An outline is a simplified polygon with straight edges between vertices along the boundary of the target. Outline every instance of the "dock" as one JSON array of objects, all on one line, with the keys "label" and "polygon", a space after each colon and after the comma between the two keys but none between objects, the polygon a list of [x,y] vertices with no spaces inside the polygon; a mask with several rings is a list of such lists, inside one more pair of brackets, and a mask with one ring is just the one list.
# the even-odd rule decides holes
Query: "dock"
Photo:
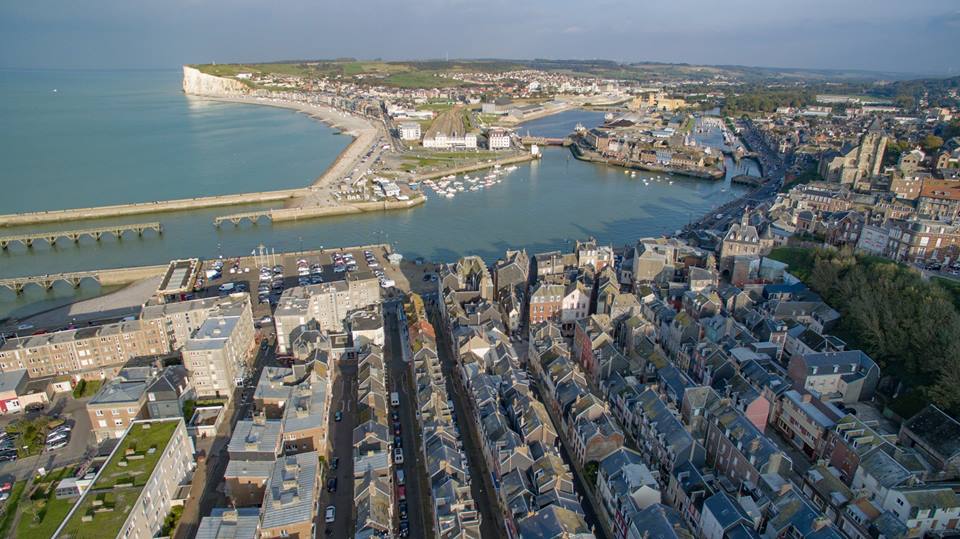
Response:
[{"label": "dock", "polygon": [[22,294],[27,286],[34,285],[46,290],[52,289],[56,283],[63,282],[77,289],[85,281],[92,281],[104,286],[128,284],[143,279],[163,275],[168,268],[168,264],[154,266],[146,266],[60,273],[28,276],[0,279],[0,286],[8,289],[18,295]]},{"label": "dock", "polygon": [[164,231],[160,222],[149,222],[147,223],[139,223],[70,230],[45,232],[6,236],[0,237],[0,249],[7,250],[12,243],[20,243],[29,248],[37,241],[45,241],[52,246],[62,239],[67,239],[77,244],[82,237],[90,237],[99,242],[103,236],[109,234],[118,240],[122,239],[124,232],[134,232],[141,238],[146,231],[154,231],[159,235]]},{"label": "dock", "polygon": [[123,204],[71,209],[30,212],[0,215],[0,227],[6,227],[110,218],[217,207],[284,201],[309,194],[309,188],[209,196],[184,199]]}]

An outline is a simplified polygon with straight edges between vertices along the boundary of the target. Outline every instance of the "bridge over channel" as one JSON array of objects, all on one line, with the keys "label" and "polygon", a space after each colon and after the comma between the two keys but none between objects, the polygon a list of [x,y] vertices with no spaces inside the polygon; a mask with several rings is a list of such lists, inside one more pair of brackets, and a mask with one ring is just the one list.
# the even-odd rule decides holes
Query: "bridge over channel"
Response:
[{"label": "bridge over channel", "polygon": [[555,138],[532,136],[521,137],[521,143],[525,146],[529,146],[535,144],[541,146],[568,146],[572,141],[568,138]]},{"label": "bridge over channel", "polygon": [[60,273],[17,277],[0,279],[0,287],[8,289],[18,295],[22,294],[28,285],[34,285],[46,290],[52,289],[57,283],[63,282],[77,289],[84,280],[91,280],[102,286],[110,286],[128,284],[144,279],[163,275],[169,266],[165,264],[156,266],[146,266]]},{"label": "bridge over channel", "polygon": [[125,232],[133,232],[142,237],[145,232],[151,230],[161,234],[163,230],[161,223],[157,222],[149,222],[107,226],[103,227],[58,231],[45,232],[6,236],[0,237],[0,248],[6,251],[11,243],[18,242],[28,247],[32,247],[34,242],[42,240],[52,245],[63,239],[67,239],[77,243],[83,236],[89,236],[98,242],[106,234],[111,234],[120,240]]}]

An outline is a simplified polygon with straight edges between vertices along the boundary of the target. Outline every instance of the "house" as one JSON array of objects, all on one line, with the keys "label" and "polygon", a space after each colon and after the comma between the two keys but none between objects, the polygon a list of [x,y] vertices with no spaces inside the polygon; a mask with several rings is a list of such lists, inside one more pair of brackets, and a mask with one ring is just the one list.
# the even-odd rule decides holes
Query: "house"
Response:
[{"label": "house", "polygon": [[775,444],[760,431],[738,410],[725,401],[717,401],[714,407],[707,410],[707,431],[705,440],[707,457],[707,461],[714,464],[717,474],[726,476],[732,481],[754,485],[759,484],[761,475],[773,473],[785,473],[792,468],[792,461]]},{"label": "house", "polygon": [[746,525],[748,537],[760,537],[756,534],[751,534],[754,524],[744,509],[724,492],[719,492],[704,500],[700,524],[700,537],[707,539],[724,539],[729,537],[728,533],[742,525]]},{"label": "house", "polygon": [[616,536],[624,536],[629,523],[629,514],[660,503],[661,497],[658,482],[644,463],[642,455],[628,448],[622,447],[607,455],[599,463],[596,488],[600,498],[604,517]]},{"label": "house", "polygon": [[865,353],[859,350],[814,353],[795,355],[790,359],[788,366],[788,374],[796,385],[806,390],[820,395],[823,400],[851,403],[872,399],[880,376],[879,366]]},{"label": "house", "polygon": [[97,443],[113,438],[121,438],[132,423],[146,415],[144,411],[147,395],[147,387],[155,372],[149,368],[126,368],[118,376],[104,383],[87,404],[86,408]]},{"label": "house", "polygon": [[266,489],[267,483],[271,476],[275,460],[246,460],[230,458],[224,473],[224,490],[227,497],[233,507],[258,507],[262,504]]},{"label": "house", "polygon": [[655,504],[633,514],[623,539],[646,539],[650,538],[665,539],[693,539],[694,537],[684,524],[681,515],[674,509],[661,504]]},{"label": "house", "polygon": [[925,537],[928,532],[944,535],[956,535],[960,529],[960,496],[951,488],[947,486],[926,485],[892,489],[890,495],[882,506],[886,510],[893,512],[908,527],[908,537]]},{"label": "house", "polygon": [[276,460],[266,491],[261,509],[261,537],[288,537],[292,539],[307,539],[314,536],[315,511],[319,490],[319,467],[318,454],[314,452],[306,452],[293,456],[286,456]]},{"label": "house", "polygon": [[864,421],[852,414],[848,414],[838,420],[827,436],[827,441],[824,447],[823,458],[828,458],[830,466],[838,470],[842,479],[847,482],[851,481],[860,465],[861,457],[877,446],[894,445],[898,437],[894,434],[882,434],[876,428],[878,424],[874,421]]},{"label": "house", "polygon": [[210,515],[202,518],[195,535],[195,539],[256,539],[260,532],[260,521],[259,508],[214,508]]},{"label": "house", "polygon": [[671,474],[664,499],[670,506],[676,508],[689,528],[698,536],[700,532],[700,524],[705,500],[711,497],[714,493],[714,489],[710,485],[708,480],[713,478],[712,474],[705,474],[691,462],[686,462],[674,468]]},{"label": "house", "polygon": [[419,123],[415,122],[405,122],[400,124],[398,131],[401,140],[406,141],[419,141],[421,137],[421,127]]},{"label": "house", "polygon": [[275,420],[268,420],[261,416],[255,416],[254,420],[241,420],[237,422],[227,446],[227,452],[232,460],[258,460],[273,461],[282,453],[282,422]]},{"label": "house", "polygon": [[809,458],[813,459],[824,453],[828,438],[828,434],[836,424],[837,420],[845,414],[831,404],[820,401],[807,392],[802,393],[792,389],[785,392],[780,402],[780,412],[775,423],[785,439],[797,447]]},{"label": "house", "polygon": [[185,402],[194,398],[195,393],[189,382],[187,370],[181,366],[176,365],[165,368],[148,386],[146,390],[147,400],[147,415],[152,419],[182,417]]},{"label": "house", "polygon": [[581,515],[568,509],[552,505],[518,521],[517,526],[520,536],[526,539],[585,539],[592,538],[593,534]]},{"label": "house", "polygon": [[933,405],[929,405],[920,412],[902,424],[899,436],[900,443],[905,446],[915,448],[932,464],[942,471],[947,478],[960,478],[960,422],[945,413]]},{"label": "house", "polygon": [[19,400],[19,396],[25,393],[27,384],[29,380],[26,369],[18,369],[0,373],[0,413],[4,414],[17,412],[21,411],[24,407]]}]

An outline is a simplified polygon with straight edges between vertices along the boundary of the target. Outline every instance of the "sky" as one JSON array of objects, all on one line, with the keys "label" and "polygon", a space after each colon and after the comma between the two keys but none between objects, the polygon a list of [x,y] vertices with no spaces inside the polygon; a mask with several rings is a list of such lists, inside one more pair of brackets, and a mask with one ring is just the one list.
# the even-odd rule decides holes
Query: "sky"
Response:
[{"label": "sky", "polygon": [[362,59],[497,58],[607,59],[625,62],[645,61],[860,70],[949,75],[960,75],[960,3],[956,0],[540,0],[162,0],[45,0],[0,2],[0,68],[173,68],[186,63],[220,63],[349,57]]}]

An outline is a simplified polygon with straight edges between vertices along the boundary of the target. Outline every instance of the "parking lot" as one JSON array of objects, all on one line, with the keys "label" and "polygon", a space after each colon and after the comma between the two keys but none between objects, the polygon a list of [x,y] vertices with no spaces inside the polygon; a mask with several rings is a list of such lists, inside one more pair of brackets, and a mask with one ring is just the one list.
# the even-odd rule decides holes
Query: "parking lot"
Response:
[{"label": "parking lot", "polygon": [[[46,406],[43,411],[7,416],[0,420],[0,429],[4,430],[13,422],[20,419],[34,420],[40,417],[52,419],[59,417],[64,420],[64,424],[70,432],[59,440],[67,444],[52,443],[49,447],[45,446],[40,454],[11,461],[0,463],[0,478],[21,480],[30,477],[37,468],[42,467],[48,470],[78,462],[86,456],[95,454],[95,446],[88,414],[86,410],[86,402],[90,399],[74,399],[72,395],[61,394]],[[16,443],[15,437],[10,436],[11,441]]]}]

